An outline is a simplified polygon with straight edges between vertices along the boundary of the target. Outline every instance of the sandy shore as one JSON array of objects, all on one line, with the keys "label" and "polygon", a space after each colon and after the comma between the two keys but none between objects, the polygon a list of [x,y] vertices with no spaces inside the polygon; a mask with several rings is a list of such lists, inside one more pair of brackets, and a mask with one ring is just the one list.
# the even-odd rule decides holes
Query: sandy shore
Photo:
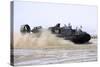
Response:
[{"label": "sandy shore", "polygon": [[90,43],[80,44],[75,44],[67,40],[65,40],[61,38],[59,38],[49,32],[42,32],[44,33],[34,34],[29,34],[22,36],[24,35],[19,34],[19,36],[17,33],[17,37],[15,34],[14,37],[14,64],[15,66],[26,65],[35,65],[50,64],[66,63],[77,62],[82,62],[97,61],[97,39],[92,39],[88,42]]},{"label": "sandy shore", "polygon": [[14,49],[14,61],[15,65],[14,63],[15,66],[26,65],[34,65],[49,64],[53,64],[57,63],[55,64],[62,63],[71,63],[75,62],[73,63],[80,62],[86,62],[93,61],[97,61],[97,45],[95,41],[97,40],[90,40],[95,42],[91,42],[93,43],[86,45],[88,44],[80,45],[75,45],[75,46],[74,50],[73,48],[67,49],[69,48],[38,48],[40,49],[35,48],[29,49],[25,48],[21,48],[17,49],[19,48]]},{"label": "sandy shore", "polygon": [[14,59],[15,57],[14,63],[16,64],[13,64],[17,66],[22,65],[33,65],[48,64],[63,63],[73,62],[77,63],[75,62],[86,62],[93,61],[97,61],[97,51],[95,49],[87,50],[73,50],[59,49],[15,49],[14,54]]}]

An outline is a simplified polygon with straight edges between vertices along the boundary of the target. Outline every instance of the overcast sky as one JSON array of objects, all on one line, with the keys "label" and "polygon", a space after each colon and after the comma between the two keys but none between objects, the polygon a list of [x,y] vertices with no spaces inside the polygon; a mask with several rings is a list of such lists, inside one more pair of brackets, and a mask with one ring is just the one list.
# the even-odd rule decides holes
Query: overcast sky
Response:
[{"label": "overcast sky", "polygon": [[44,27],[45,28],[49,28],[47,27],[53,26],[57,23],[61,23],[61,27],[62,26],[65,24],[71,23],[71,24],[73,27],[74,29],[77,25],[78,26],[82,25],[83,26],[83,30],[91,34],[96,34],[97,32],[97,7],[95,6],[91,6],[79,5],[63,4],[47,3],[36,2],[32,2],[14,1],[14,31],[20,31],[20,26],[24,24],[28,24],[32,27],[31,28],[35,26],[40,26],[40,25]]}]

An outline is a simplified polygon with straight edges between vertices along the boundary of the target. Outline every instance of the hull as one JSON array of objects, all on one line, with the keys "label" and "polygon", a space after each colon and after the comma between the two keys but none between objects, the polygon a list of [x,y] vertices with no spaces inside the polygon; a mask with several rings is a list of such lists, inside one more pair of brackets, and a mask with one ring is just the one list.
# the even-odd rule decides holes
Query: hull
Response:
[{"label": "hull", "polygon": [[91,36],[89,34],[82,34],[74,36],[71,40],[70,38],[70,40],[75,43],[82,43],[80,44],[84,43],[89,42],[89,41],[91,38]]},{"label": "hull", "polygon": [[90,42],[88,41],[92,38],[91,37],[88,33],[83,32],[77,35],[68,35],[58,34],[57,37],[64,38],[65,40],[69,40],[73,42],[78,44],[82,44],[88,42]]}]

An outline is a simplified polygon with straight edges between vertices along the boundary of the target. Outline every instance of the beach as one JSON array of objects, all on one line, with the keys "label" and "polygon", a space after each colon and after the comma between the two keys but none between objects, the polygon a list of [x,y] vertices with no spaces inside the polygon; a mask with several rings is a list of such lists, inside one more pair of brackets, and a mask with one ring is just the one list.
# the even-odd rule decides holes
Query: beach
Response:
[{"label": "beach", "polygon": [[97,39],[92,39],[88,42],[90,43],[80,44],[75,44],[68,40],[65,40],[61,38],[59,38],[49,32],[42,32],[44,33],[34,34],[29,34],[22,36],[24,35],[18,35],[16,36],[18,37],[14,36],[15,37],[14,41],[15,39],[14,44],[14,50],[13,48],[14,54],[14,65],[16,66],[31,65],[36,65],[51,64],[67,63],[73,63],[82,62],[97,61]]}]

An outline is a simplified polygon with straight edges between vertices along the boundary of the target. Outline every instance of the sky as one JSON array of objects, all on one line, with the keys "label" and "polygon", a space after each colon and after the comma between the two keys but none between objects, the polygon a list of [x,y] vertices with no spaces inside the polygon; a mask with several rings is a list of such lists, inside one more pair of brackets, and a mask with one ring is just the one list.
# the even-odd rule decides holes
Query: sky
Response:
[{"label": "sky", "polygon": [[95,6],[83,5],[67,4],[51,3],[36,2],[26,1],[14,1],[14,32],[19,32],[20,30],[21,25],[25,24],[29,24],[31,28],[38,26],[42,26],[43,28],[47,28],[53,26],[58,23],[61,23],[61,26],[64,26],[64,24],[68,25],[66,24],[71,23],[73,29],[74,28],[77,26],[78,28],[81,24],[83,28],[82,29],[82,30],[87,32],[91,34],[97,34],[97,7]]}]

